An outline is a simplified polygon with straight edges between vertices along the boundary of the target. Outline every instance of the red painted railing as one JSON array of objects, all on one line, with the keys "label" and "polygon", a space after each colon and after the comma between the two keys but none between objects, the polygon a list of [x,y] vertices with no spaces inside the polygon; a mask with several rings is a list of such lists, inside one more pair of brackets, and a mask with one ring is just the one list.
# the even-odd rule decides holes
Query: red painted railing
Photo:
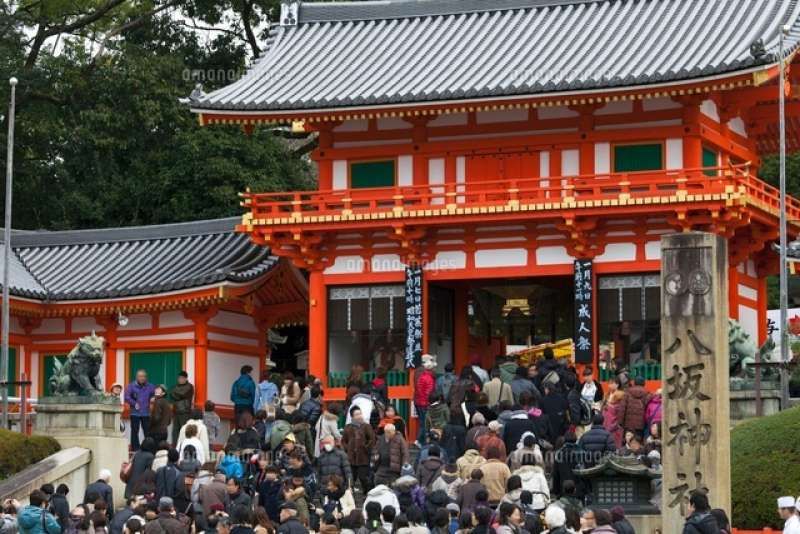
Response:
[{"label": "red painted railing", "polygon": [[[398,210],[441,209],[446,206],[467,207],[487,207],[517,204],[574,202],[669,197],[687,195],[728,193],[742,187],[750,199],[768,209],[775,210],[779,209],[779,191],[751,174],[748,163],[723,167],[715,167],[560,177],[490,180],[398,187],[346,190],[308,191],[265,193],[242,193],[242,205],[250,210],[254,219],[270,219],[274,225],[276,219],[349,214],[387,212]],[[800,220],[800,201],[789,197],[787,202],[789,220]]]}]

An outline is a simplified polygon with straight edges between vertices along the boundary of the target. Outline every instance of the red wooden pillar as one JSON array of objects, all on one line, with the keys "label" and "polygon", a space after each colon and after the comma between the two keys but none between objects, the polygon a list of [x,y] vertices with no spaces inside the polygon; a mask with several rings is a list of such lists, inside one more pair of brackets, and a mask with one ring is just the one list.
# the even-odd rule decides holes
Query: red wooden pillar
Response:
[{"label": "red wooden pillar", "polygon": [[195,405],[202,408],[208,396],[208,371],[207,367],[208,353],[208,322],[217,312],[217,308],[206,308],[208,309],[185,311],[184,314],[187,318],[192,320],[194,324],[194,368]]},{"label": "red wooden pillar", "polygon": [[768,335],[768,319],[767,315],[768,305],[767,282],[767,278],[761,275],[758,280],[758,294],[757,298],[758,310],[758,342],[759,346],[766,342]]},{"label": "red wooden pillar", "polygon": [[729,317],[732,319],[739,320],[739,314],[738,283],[739,273],[736,266],[729,266],[729,282],[728,286],[729,294]]},{"label": "red wooden pillar", "polygon": [[322,269],[313,269],[309,275],[309,360],[308,369],[309,373],[321,379],[323,385],[327,387],[328,377],[327,331],[327,294]]},{"label": "red wooden pillar", "polygon": [[103,335],[106,343],[105,350],[105,385],[108,390],[114,382],[126,383],[126,377],[118,377],[116,372],[117,362],[118,336],[118,323],[116,317],[95,317],[96,322],[104,328]]}]

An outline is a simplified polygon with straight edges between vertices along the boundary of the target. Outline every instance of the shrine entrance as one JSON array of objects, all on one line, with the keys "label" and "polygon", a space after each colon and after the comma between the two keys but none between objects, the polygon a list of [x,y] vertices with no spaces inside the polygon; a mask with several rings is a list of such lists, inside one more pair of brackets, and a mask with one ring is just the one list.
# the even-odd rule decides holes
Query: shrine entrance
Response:
[{"label": "shrine entrance", "polygon": [[428,319],[428,351],[438,356],[439,364],[453,362],[458,370],[472,354],[480,354],[484,361],[494,361],[496,356],[515,353],[531,346],[572,338],[574,331],[574,292],[572,276],[550,276],[524,279],[497,279],[435,283],[429,284]]}]

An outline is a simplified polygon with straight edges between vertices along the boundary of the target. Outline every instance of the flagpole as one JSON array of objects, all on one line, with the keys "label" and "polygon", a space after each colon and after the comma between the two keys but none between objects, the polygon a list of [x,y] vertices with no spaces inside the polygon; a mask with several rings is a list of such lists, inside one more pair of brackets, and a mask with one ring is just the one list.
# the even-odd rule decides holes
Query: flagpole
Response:
[{"label": "flagpole", "polygon": [[786,136],[785,113],[785,86],[784,37],[789,33],[789,26],[783,25],[780,32],[779,73],[779,113],[780,147],[780,278],[780,315],[781,359],[780,381],[781,393],[781,410],[789,408],[789,386],[787,363],[789,359],[788,314],[788,281],[787,244],[786,187]]}]

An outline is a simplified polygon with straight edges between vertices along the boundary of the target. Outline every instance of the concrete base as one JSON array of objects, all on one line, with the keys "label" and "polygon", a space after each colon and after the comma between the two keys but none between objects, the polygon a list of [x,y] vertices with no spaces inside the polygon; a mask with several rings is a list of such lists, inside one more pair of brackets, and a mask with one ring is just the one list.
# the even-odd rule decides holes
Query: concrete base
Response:
[{"label": "concrete base", "polygon": [[626,517],[629,521],[637,534],[661,534],[662,520],[661,515],[626,515]]},{"label": "concrete base", "polygon": [[67,403],[50,403],[37,405],[34,433],[55,438],[63,448],[82,447],[91,451],[91,460],[89,468],[90,483],[96,480],[101,469],[109,469],[112,474],[111,484],[114,491],[115,507],[124,506],[124,485],[118,475],[121,465],[129,459],[128,443],[120,429],[122,406],[114,404]]},{"label": "concrete base", "polygon": [[[730,412],[731,420],[738,421],[755,417],[757,412],[756,393],[754,390],[730,390]],[[781,401],[779,390],[762,390],[761,394],[763,411],[763,416],[771,415],[779,412]]]}]

